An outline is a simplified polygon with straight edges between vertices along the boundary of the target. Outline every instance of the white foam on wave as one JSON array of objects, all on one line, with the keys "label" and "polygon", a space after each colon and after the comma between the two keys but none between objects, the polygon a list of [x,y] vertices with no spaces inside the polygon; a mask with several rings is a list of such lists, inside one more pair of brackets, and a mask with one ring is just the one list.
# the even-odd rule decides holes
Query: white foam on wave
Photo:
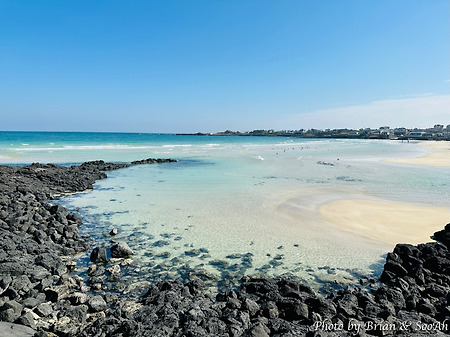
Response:
[{"label": "white foam on wave", "polygon": [[185,147],[190,147],[193,145],[191,144],[165,144],[167,145],[162,145],[162,147],[169,148]]},{"label": "white foam on wave", "polygon": [[57,151],[78,150],[117,150],[140,149],[145,150],[159,148],[156,146],[141,146],[123,145],[119,145],[113,144],[115,145],[68,145],[60,147],[42,147],[20,148],[13,148],[12,151]]}]

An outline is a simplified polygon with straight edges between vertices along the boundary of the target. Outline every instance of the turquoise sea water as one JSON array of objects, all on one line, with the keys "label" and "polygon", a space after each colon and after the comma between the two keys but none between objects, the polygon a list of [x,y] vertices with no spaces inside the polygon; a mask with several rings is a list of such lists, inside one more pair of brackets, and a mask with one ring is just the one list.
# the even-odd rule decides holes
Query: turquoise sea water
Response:
[{"label": "turquoise sea water", "polygon": [[95,240],[94,245],[108,244],[110,238],[104,236],[113,227],[120,229],[118,239],[126,240],[136,252],[132,269],[143,278],[201,272],[224,279],[232,275],[254,274],[275,275],[290,273],[312,284],[336,280],[342,282],[352,280],[355,276],[377,274],[382,266],[382,256],[393,247],[362,236],[344,232],[321,220],[317,208],[325,202],[348,198],[365,198],[450,208],[450,176],[448,168],[428,167],[383,162],[385,158],[412,157],[426,154],[427,150],[417,144],[391,141],[301,139],[258,137],[183,136],[156,134],[0,132],[0,164],[26,164],[37,162],[68,164],[100,159],[115,162],[125,162],[152,157],[178,159],[177,163],[137,166],[108,173],[109,178],[98,182],[93,190],[62,198],[59,202],[72,209],[78,208],[86,223],[83,230]]}]

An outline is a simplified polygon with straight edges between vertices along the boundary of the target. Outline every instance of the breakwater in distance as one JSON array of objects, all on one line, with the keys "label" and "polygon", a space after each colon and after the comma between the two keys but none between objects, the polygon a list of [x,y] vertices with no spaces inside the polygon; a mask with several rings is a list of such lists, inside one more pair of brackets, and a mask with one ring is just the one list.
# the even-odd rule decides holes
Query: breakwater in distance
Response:
[{"label": "breakwater in distance", "polygon": [[[433,235],[437,241],[417,245],[399,244],[387,256],[380,278],[361,278],[359,283],[337,289],[325,294],[318,294],[309,286],[291,278],[242,277],[238,289],[216,293],[208,288],[204,280],[194,274],[183,280],[166,280],[116,289],[113,285],[119,283],[122,276],[133,264],[131,257],[136,254],[126,242],[114,240],[115,232],[107,233],[109,244],[98,246],[88,244],[88,235],[79,235],[83,224],[80,216],[60,205],[52,204],[51,199],[58,195],[83,191],[91,188],[96,180],[106,178],[105,171],[133,168],[130,164],[111,164],[99,161],[71,166],[64,166],[35,164],[22,167],[0,166],[0,173],[0,318],[3,324],[15,323],[28,327],[25,333],[45,336],[52,333],[58,336],[305,336],[322,335],[326,332],[340,336],[363,335],[410,335],[428,333],[448,335],[450,276],[450,224]],[[88,251],[90,260],[86,275],[77,275],[76,253]],[[156,160],[150,159],[134,163],[171,165],[171,160]],[[142,286],[146,288],[144,294],[136,298],[130,295],[135,290],[141,294]]]}]

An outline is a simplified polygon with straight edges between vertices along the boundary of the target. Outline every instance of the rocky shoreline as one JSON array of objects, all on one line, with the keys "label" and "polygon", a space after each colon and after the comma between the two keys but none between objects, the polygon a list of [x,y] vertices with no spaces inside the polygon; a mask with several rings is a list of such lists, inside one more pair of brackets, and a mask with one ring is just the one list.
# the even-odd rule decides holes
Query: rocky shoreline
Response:
[{"label": "rocky shoreline", "polygon": [[[243,278],[239,289],[218,294],[211,292],[200,279],[194,278],[184,283],[177,281],[163,281],[150,285],[145,295],[134,301],[129,301],[116,292],[107,291],[103,286],[105,278],[114,279],[120,272],[120,268],[130,263],[129,256],[133,254],[125,242],[118,242],[110,248],[90,247],[87,238],[80,235],[81,217],[59,205],[49,203],[55,196],[90,189],[96,180],[106,178],[105,172],[135,165],[171,162],[171,159],[148,159],[127,164],[115,164],[97,161],[69,167],[37,164],[22,167],[0,166],[0,322],[0,336],[224,336],[251,336],[255,337],[276,336],[380,336],[391,335],[418,336],[425,335],[446,336],[450,331],[450,223],[433,237],[440,242],[431,242],[417,246],[398,244],[387,257],[383,272],[379,280],[361,280],[360,284],[348,287],[326,295],[317,294],[307,286],[291,279]],[[77,267],[73,259],[76,253],[89,251],[91,263],[87,279],[70,273]]]}]

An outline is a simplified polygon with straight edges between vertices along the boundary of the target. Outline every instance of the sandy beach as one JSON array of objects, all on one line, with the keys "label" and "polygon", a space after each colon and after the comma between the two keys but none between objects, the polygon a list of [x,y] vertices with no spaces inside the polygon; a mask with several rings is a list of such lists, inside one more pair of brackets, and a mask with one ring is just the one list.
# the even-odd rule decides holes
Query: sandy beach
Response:
[{"label": "sandy beach", "polygon": [[413,158],[393,158],[387,159],[384,161],[392,162],[418,165],[433,166],[450,167],[450,142],[443,141],[439,142],[424,141],[416,144],[425,148],[433,151],[433,152],[419,157]]},{"label": "sandy beach", "polygon": [[430,235],[439,230],[446,224],[450,222],[450,209],[436,206],[398,202],[377,198],[363,193],[354,193],[344,190],[336,190],[324,188],[310,189],[308,196],[302,195],[286,200],[278,205],[277,211],[300,221],[305,225],[302,230],[309,231],[327,232],[327,236],[332,236],[339,240],[350,240],[353,245],[363,245],[375,247],[386,250],[392,249],[397,243],[419,244],[431,241]]},{"label": "sandy beach", "polygon": [[322,219],[335,226],[343,230],[351,232],[390,244],[402,243],[417,244],[431,241],[430,234],[436,232],[444,225],[450,221],[450,210],[445,208],[429,206],[416,205],[384,201],[364,199],[350,199],[348,200],[340,200],[327,203],[321,206],[319,210]]}]

